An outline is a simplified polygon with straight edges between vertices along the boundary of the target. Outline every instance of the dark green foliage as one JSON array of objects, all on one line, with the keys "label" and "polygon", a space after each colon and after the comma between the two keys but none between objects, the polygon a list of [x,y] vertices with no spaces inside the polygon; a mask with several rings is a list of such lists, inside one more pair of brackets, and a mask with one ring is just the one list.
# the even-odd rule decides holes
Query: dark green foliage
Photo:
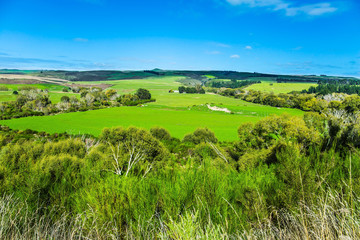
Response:
[{"label": "dark green foliage", "polygon": [[159,140],[163,140],[167,141],[171,139],[171,135],[170,134],[166,129],[159,127],[152,127],[150,130],[151,135]]},{"label": "dark green foliage", "polygon": [[193,133],[189,134],[188,134],[184,137],[183,142],[190,142],[196,145],[201,143],[204,142],[208,142],[217,143],[218,141],[213,132],[211,131],[207,128],[197,128]]},{"label": "dark green foliage", "polygon": [[139,97],[140,100],[147,100],[151,99],[151,95],[149,91],[147,89],[139,88],[136,92],[135,94]]},{"label": "dark green foliage", "polygon": [[67,96],[62,96],[61,98],[61,102],[68,103],[70,100],[71,99]]},{"label": "dark green foliage", "polygon": [[358,82],[357,80],[356,85],[344,84],[319,84],[318,86],[314,87],[313,86],[311,87],[307,90],[303,90],[302,93],[317,94],[321,95],[325,95],[333,93],[337,93],[354,94],[360,94],[360,86],[358,85],[360,82],[359,80]]},{"label": "dark green foliage", "polygon": [[261,81],[249,80],[244,80],[240,81],[234,80],[230,80],[232,81],[213,81],[210,83],[210,87],[217,88],[230,88],[234,89],[237,88],[241,88],[249,86],[254,84],[261,83]]},{"label": "dark green foliage", "polygon": [[205,94],[205,92],[204,88],[199,85],[195,86],[197,87],[187,87],[181,86],[178,88],[179,92],[180,93],[184,93],[193,94],[197,93],[198,94]]}]

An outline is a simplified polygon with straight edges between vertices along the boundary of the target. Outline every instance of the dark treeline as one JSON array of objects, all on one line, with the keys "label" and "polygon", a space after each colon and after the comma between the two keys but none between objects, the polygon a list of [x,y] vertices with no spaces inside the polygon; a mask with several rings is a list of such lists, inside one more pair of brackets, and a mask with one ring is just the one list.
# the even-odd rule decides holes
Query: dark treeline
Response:
[{"label": "dark treeline", "polygon": [[360,79],[346,78],[336,78],[332,79],[322,79],[318,81],[318,84],[329,84],[344,85],[342,84],[351,85],[359,85],[360,83]]},{"label": "dark treeline", "polygon": [[[171,223],[182,222],[189,211],[194,211],[195,217],[188,223],[195,224],[200,229],[206,229],[205,223],[210,221],[223,229],[226,233],[231,234],[270,222],[282,225],[274,209],[290,210],[297,209],[300,201],[304,204],[311,204],[315,196],[324,195],[333,190],[341,193],[337,197],[346,201],[352,198],[352,194],[360,192],[360,135],[359,120],[348,116],[322,115],[315,113],[306,113],[303,118],[286,115],[267,117],[256,123],[248,123],[238,126],[238,140],[231,142],[220,142],[210,130],[201,128],[187,135],[181,140],[172,137],[168,131],[159,127],[154,127],[150,131],[132,127],[124,129],[120,127],[104,129],[98,138],[87,136],[70,136],[66,134],[51,135],[29,131],[14,131],[2,126],[0,133],[0,194],[13,196],[28,204],[27,211],[41,215],[52,209],[57,209],[51,220],[61,219],[64,213],[71,217],[89,211],[96,216],[97,227],[113,223],[112,231],[120,238],[125,238],[128,231],[132,232],[137,239],[152,233],[155,239],[165,232],[149,231],[160,224],[167,226],[163,231],[167,231]],[[93,229],[94,218],[84,218],[83,228],[84,233]],[[19,231],[25,228],[20,221],[11,223]],[[39,210],[38,206],[49,206]]]},{"label": "dark treeline", "polygon": [[261,81],[250,80],[236,81],[238,80],[224,81],[218,81],[214,80],[210,82],[210,87],[217,88],[232,88],[232,89],[236,88],[240,88],[252,85],[253,84],[261,83]]},{"label": "dark treeline", "polygon": [[179,93],[183,93],[196,94],[205,94],[205,92],[204,88],[200,85],[196,85],[195,87],[190,87],[180,86],[178,89]]},{"label": "dark treeline", "polygon": [[348,77],[350,78],[340,77],[331,77],[323,75],[319,76],[311,75],[307,75],[309,76],[278,76],[276,79],[277,82],[280,83],[303,82],[312,82],[320,84],[344,84],[357,85],[360,83],[360,79],[354,78]]},{"label": "dark treeline", "polygon": [[358,82],[355,82],[356,85],[346,84],[345,83],[341,84],[335,83],[337,84],[320,84],[317,86],[316,87],[312,86],[307,90],[303,90],[302,93],[316,94],[325,95],[333,93],[337,93],[354,94],[360,94],[360,86],[356,84],[358,84]]},{"label": "dark treeline", "polygon": [[71,96],[62,96],[60,102],[56,104],[52,104],[48,91],[29,87],[30,88],[23,89],[19,91],[13,91],[17,96],[16,101],[4,102],[0,103],[0,119],[4,120],[5,119],[18,118],[32,116],[40,116],[58,113],[67,112],[85,111],[109,107],[128,106],[134,106],[148,102],[156,101],[152,99],[149,90],[139,88],[136,93],[132,94],[119,95],[116,90],[111,89],[104,91],[100,88],[73,88],[72,91],[80,95],[80,99],[73,95]]}]

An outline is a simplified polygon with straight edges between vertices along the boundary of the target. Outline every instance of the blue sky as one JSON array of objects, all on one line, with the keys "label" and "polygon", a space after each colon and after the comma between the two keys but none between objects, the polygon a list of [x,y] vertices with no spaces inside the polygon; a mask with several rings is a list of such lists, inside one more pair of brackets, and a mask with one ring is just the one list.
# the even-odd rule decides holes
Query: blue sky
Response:
[{"label": "blue sky", "polygon": [[0,0],[0,68],[41,69],[116,69],[123,70],[160,68],[167,69],[254,71],[258,72],[296,74],[321,74],[351,76],[360,76],[360,1],[356,0],[333,1],[329,0],[156,0],[149,1],[135,0],[129,1],[99,0]]}]

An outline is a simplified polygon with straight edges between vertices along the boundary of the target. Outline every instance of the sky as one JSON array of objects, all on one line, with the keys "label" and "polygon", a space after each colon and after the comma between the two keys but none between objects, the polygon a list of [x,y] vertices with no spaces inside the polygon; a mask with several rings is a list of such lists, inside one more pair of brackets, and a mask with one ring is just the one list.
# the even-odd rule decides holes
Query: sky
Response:
[{"label": "sky", "polygon": [[88,70],[98,69],[119,70],[144,70],[155,68],[185,70],[230,70],[252,72],[291,74],[319,74],[360,77],[360,0],[183,0],[36,0],[0,0],[0,68]]}]

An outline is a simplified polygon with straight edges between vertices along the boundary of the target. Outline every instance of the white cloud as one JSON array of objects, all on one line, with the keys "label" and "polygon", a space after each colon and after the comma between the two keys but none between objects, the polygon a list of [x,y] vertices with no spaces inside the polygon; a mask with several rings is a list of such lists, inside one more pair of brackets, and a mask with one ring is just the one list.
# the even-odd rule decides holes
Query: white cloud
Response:
[{"label": "white cloud", "polygon": [[77,42],[88,42],[88,39],[84,38],[74,38],[73,40]]},{"label": "white cloud", "polygon": [[300,6],[296,6],[283,0],[225,0],[230,4],[235,6],[238,5],[247,5],[250,7],[266,7],[273,11],[278,11],[283,10],[287,16],[295,16],[301,14],[312,16],[318,16],[329,13],[333,13],[339,9],[333,6],[329,3],[325,3],[309,4]]},{"label": "white cloud", "polygon": [[240,58],[240,56],[236,54],[232,55],[231,54],[230,58]]},{"label": "white cloud", "polygon": [[248,50],[252,50],[252,46],[246,46],[245,49]]},{"label": "white cloud", "polygon": [[327,13],[331,13],[337,11],[338,9],[334,7],[332,7],[330,3],[318,3],[320,4],[303,5],[305,6],[297,7],[290,7],[283,9],[286,11],[286,15],[289,16],[294,16],[300,14],[298,13],[303,13],[312,16],[319,16]]}]

